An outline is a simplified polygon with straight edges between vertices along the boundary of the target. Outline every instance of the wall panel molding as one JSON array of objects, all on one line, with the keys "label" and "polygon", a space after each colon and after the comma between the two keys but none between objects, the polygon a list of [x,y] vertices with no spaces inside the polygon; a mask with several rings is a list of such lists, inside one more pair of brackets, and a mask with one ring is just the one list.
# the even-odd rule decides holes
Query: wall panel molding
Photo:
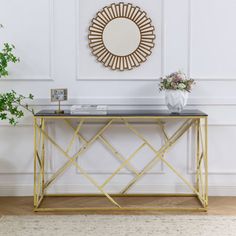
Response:
[{"label": "wall panel molding", "polygon": [[[128,106],[142,106],[142,105],[146,107],[155,106],[165,106],[165,101],[164,97],[160,97],[156,96],[154,97],[90,97],[70,98],[67,102],[63,102],[62,106],[65,106],[77,104],[106,104],[112,106],[121,106],[119,105]],[[236,106],[236,97],[230,97],[232,98],[224,97],[190,97],[188,101],[188,106],[197,106],[201,107],[206,106]],[[29,104],[32,104],[37,107],[38,106],[53,107],[57,106],[55,104],[51,102],[49,98],[36,98],[33,102],[29,102]]]},{"label": "wall panel molding", "polygon": [[[33,179],[33,176],[34,172],[33,167],[31,171],[17,171],[13,168],[9,168],[5,171],[0,171],[0,176],[3,175],[11,175],[16,176],[14,175],[24,176],[26,175],[32,177]],[[32,131],[34,130],[34,126],[33,123],[20,123],[15,126],[13,126],[4,121],[4,123],[0,122],[0,131],[2,127],[3,128],[14,129],[19,129],[27,127],[28,128],[32,129]],[[51,170],[47,170],[46,169],[45,174],[52,174],[55,172],[54,168],[55,164],[54,158],[51,158],[49,162],[49,169]],[[49,153],[49,157],[54,156],[54,152],[52,148],[52,144],[50,142],[47,146],[50,154]],[[34,149],[33,145],[28,147],[27,146],[27,150],[32,151],[32,154]],[[55,130],[55,122],[53,122],[49,121],[49,125],[53,125],[53,129]],[[21,140],[24,140],[24,132],[23,134],[20,134],[19,132],[19,138],[20,136]],[[31,158],[33,163],[34,156],[33,153],[32,155],[28,161],[30,161]],[[15,157],[15,156],[11,158],[22,158],[20,157]],[[0,158],[0,165],[1,163],[1,156]],[[25,135],[29,135],[27,134],[25,134]],[[14,163],[17,164],[17,162]],[[33,139],[33,134],[32,137]],[[20,141],[23,142],[25,141]],[[7,159],[2,159],[5,160]]]},{"label": "wall panel molding", "polygon": [[[111,81],[109,82],[116,81],[156,81],[158,80],[160,76],[142,78],[133,77],[135,78],[124,78],[124,76],[122,76],[123,78],[116,79],[112,78],[100,78],[92,77],[80,78],[79,73],[79,53],[80,55],[78,43],[79,41],[79,21],[80,23],[79,16],[79,1],[75,0],[75,21],[76,19],[75,26],[76,43],[75,47],[76,51],[76,56],[75,60],[76,64],[76,72],[75,70],[76,76],[76,80],[79,81]],[[160,29],[161,33],[158,32],[158,36],[161,35],[161,76],[163,76],[165,72],[166,64],[166,51],[165,47],[166,43],[165,41],[166,36],[165,27],[165,0],[161,0],[161,25]],[[159,38],[157,37],[156,41]],[[157,45],[157,42],[154,43]],[[108,68],[103,68],[106,69]]]},{"label": "wall panel molding", "polygon": [[[192,154],[192,149],[190,148],[188,150],[187,167],[187,173],[190,175],[195,175],[196,173],[196,172],[192,167],[194,166],[193,162],[194,163],[196,159],[195,158]],[[227,171],[215,170],[211,170],[209,167],[209,171],[208,174],[211,175],[221,175],[219,176],[226,175],[236,175],[236,169],[232,171]],[[236,123],[234,124],[208,124],[208,127],[236,127]],[[187,137],[188,147],[194,147],[193,146],[193,145],[191,137],[191,132],[192,131],[188,132],[188,139]]]},{"label": "wall panel molding", "polygon": [[236,81],[236,74],[235,77],[227,77],[227,76],[223,78],[221,77],[212,77],[204,76],[204,75],[200,77],[195,77],[191,76],[192,68],[192,28],[193,30],[192,21],[192,13],[193,11],[192,6],[192,2],[196,0],[189,0],[188,5],[189,3],[189,11],[188,28],[188,67],[187,71],[188,69],[187,75],[188,73],[189,77],[197,81],[203,81],[205,82],[210,81],[214,82],[215,81],[223,81],[227,82]]},{"label": "wall panel molding", "polygon": [[0,82],[5,83],[14,81],[15,82],[29,81],[30,82],[43,81],[47,82],[50,81],[54,81],[54,77],[53,79],[54,73],[54,30],[55,26],[54,17],[54,1],[56,0],[48,0],[49,16],[49,23],[48,21],[49,27],[49,36],[48,34],[49,40],[49,74],[47,75],[22,75],[18,75],[10,76],[9,78],[0,80]]}]

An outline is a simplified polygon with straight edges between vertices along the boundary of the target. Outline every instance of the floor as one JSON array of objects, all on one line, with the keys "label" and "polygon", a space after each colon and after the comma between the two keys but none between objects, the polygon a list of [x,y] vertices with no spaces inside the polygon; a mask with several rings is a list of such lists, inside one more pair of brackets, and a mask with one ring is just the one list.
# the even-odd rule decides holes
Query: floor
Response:
[{"label": "floor", "polygon": [[[108,211],[103,211],[85,212],[87,211],[79,212],[61,212],[33,213],[33,201],[32,197],[0,197],[0,218],[4,215],[49,215],[88,214],[109,214],[132,215],[134,214],[139,215],[146,215],[169,214],[183,214],[206,215],[225,215],[223,216],[232,215],[236,215],[236,197],[209,197],[209,209],[207,213],[203,212],[168,212],[146,211]],[[122,203],[128,205],[141,205],[159,204],[161,203],[167,206],[174,205],[179,205],[177,206],[185,205],[196,204],[195,199],[178,197],[166,198],[139,198],[134,199],[117,199]],[[43,203],[45,207],[49,206],[59,206],[68,207],[77,206],[77,207],[82,205],[84,207],[93,205],[94,206],[103,206],[105,201],[104,199],[98,197],[88,198],[69,197],[65,198],[60,198],[50,198],[49,202],[47,200]]]}]

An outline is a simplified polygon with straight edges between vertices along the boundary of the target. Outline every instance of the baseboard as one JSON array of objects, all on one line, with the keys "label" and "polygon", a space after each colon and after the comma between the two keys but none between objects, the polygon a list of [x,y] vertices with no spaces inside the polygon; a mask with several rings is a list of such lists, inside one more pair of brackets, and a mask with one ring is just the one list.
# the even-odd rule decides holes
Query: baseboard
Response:
[{"label": "baseboard", "polygon": [[[189,193],[185,185],[178,184],[180,185],[136,185],[129,193]],[[33,185],[0,185],[0,196],[33,196]],[[57,193],[95,193],[97,190],[89,185],[58,185],[54,186],[50,192]],[[209,186],[209,196],[236,196],[236,186],[218,186]],[[122,185],[114,185],[109,187],[106,191],[111,192],[117,192],[122,189]]]}]

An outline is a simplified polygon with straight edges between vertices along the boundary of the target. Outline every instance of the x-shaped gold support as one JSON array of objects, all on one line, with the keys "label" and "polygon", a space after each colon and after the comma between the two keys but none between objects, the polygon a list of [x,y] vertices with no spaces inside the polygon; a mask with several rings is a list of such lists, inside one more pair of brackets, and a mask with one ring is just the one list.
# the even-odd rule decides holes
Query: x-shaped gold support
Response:
[{"label": "x-shaped gold support", "polygon": [[[191,190],[198,198],[204,207],[206,208],[208,203],[207,182],[207,152],[203,151],[206,149],[206,142],[204,143],[201,131],[200,119],[192,118],[188,118],[177,130],[172,136],[168,136],[163,123],[160,118],[156,120],[163,134],[165,142],[163,146],[158,150],[139,132],[135,128],[129,121],[129,119],[120,117],[110,119],[90,140],[86,140],[83,136],[80,131],[86,119],[80,119],[79,124],[75,128],[68,118],[63,120],[75,131],[65,151],[45,130],[45,118],[40,118],[40,123],[35,117],[35,173],[34,204],[36,209],[38,209],[45,195],[45,193],[52,183],[70,167],[75,166],[78,171],[88,180],[105,196],[118,208],[123,208],[103,189],[124,167],[130,170],[134,177],[120,193],[120,195],[126,195],[127,191],[140,179],[156,165],[160,160],[177,175]],[[197,142],[197,157],[196,188],[174,168],[165,158],[164,154],[194,125],[196,126]],[[99,139],[113,154],[121,163],[119,167],[101,185],[78,164],[77,159],[84,154],[93,143]],[[127,128],[144,142],[127,158],[120,154],[103,135],[106,130],[111,126],[114,121],[122,122]],[[67,162],[56,171],[46,183],[45,181],[45,139],[55,146],[67,159]],[[151,161],[140,171],[133,167],[130,161],[134,158],[139,151],[145,146],[149,147],[155,155]],[[69,154],[77,137],[83,143],[77,152],[72,157]],[[205,168],[205,184],[203,178],[202,167],[203,163]],[[37,167],[41,170],[37,173]]]}]

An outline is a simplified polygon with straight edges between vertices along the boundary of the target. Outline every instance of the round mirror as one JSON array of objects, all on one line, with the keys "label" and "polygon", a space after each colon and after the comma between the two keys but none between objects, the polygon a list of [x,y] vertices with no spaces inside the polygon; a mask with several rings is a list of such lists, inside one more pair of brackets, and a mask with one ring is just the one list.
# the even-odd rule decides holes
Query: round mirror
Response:
[{"label": "round mirror", "polygon": [[110,6],[104,7],[102,11],[98,12],[96,18],[92,19],[92,24],[89,29],[89,45],[92,49],[92,53],[96,56],[98,61],[103,63],[106,67],[110,67],[111,69],[123,71],[127,69],[130,70],[138,66],[142,63],[146,61],[147,57],[149,56],[154,45],[155,36],[154,31],[155,30],[151,23],[151,19],[147,17],[147,14],[138,7],[128,4],[120,3],[118,4],[111,4]]},{"label": "round mirror", "polygon": [[123,18],[118,18],[109,22],[106,26],[103,33],[103,40],[104,44],[108,51],[109,51],[113,54],[119,56],[126,56],[132,53],[138,48],[141,38],[140,31],[138,27],[134,22],[129,19]]}]

